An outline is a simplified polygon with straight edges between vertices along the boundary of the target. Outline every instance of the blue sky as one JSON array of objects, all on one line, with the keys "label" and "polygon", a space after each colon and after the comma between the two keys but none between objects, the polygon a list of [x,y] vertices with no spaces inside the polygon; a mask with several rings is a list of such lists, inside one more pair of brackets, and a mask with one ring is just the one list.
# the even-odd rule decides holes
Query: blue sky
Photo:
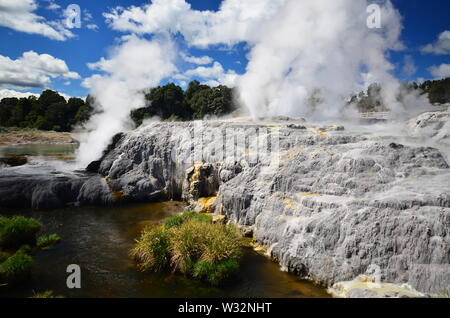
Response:
[{"label": "blue sky", "polygon": [[[57,59],[64,61],[70,71],[78,74],[79,78],[72,77],[68,78],[64,75],[51,77],[45,86],[72,96],[86,96],[89,90],[81,85],[84,79],[92,76],[95,72],[88,67],[87,63],[97,62],[103,57],[107,57],[111,48],[117,44],[117,38],[125,34],[114,30],[105,21],[103,14],[118,6],[142,5],[146,1],[128,0],[97,0],[93,1],[79,0],[41,0],[36,3],[40,6],[31,12],[50,21],[61,21],[62,17],[62,10],[72,3],[78,4],[82,10],[82,27],[68,30],[73,33],[73,37],[60,41],[41,34],[31,34],[10,26],[0,26],[0,55],[13,60],[19,59],[24,52],[33,51],[39,54],[48,54]],[[393,72],[396,77],[402,80],[428,79],[433,77],[428,70],[431,66],[437,66],[450,63],[449,54],[425,54],[420,50],[425,45],[436,42],[439,34],[450,29],[449,15],[450,9],[450,1],[444,0],[393,0],[393,4],[400,12],[403,18],[402,23],[404,27],[401,37],[405,47],[402,51],[390,52],[389,60],[397,67]],[[177,45],[191,56],[208,56],[220,63],[225,71],[233,70],[238,74],[244,73],[247,63],[246,55],[248,51],[246,43],[240,43],[230,48],[219,44],[206,49],[189,47],[181,35],[176,35]],[[194,10],[218,10],[221,0],[187,0]],[[5,80],[0,88],[13,89],[39,93],[43,87],[18,87],[10,84]],[[405,72],[404,66],[406,59],[413,64],[412,71]],[[55,9],[48,9],[52,3]],[[201,78],[194,76],[188,80],[195,78],[202,80]],[[33,0],[22,0],[26,2]]]}]

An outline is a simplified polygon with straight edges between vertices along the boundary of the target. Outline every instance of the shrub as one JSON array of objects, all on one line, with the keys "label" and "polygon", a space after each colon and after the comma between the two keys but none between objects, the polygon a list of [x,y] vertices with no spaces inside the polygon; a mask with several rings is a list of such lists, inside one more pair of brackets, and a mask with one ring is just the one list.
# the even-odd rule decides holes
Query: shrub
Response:
[{"label": "shrub", "polygon": [[25,280],[30,276],[33,263],[32,257],[22,252],[18,252],[10,257],[0,265],[0,282],[8,284],[12,284],[21,282]]},{"label": "shrub", "polygon": [[30,218],[26,218],[22,216],[18,216],[10,218],[0,217],[0,248],[15,248],[20,246],[24,244],[29,244],[34,245],[36,241],[36,233],[40,230],[41,226],[37,220]]},{"label": "shrub", "polygon": [[137,240],[136,246],[132,249],[131,254],[137,263],[140,270],[143,271],[161,271],[168,266],[169,262],[170,232],[164,227],[150,227],[143,231],[139,240]]},{"label": "shrub", "polygon": [[61,241],[61,237],[59,235],[55,234],[53,234],[46,236],[42,236],[37,239],[37,244],[36,242],[37,247],[43,250],[47,250],[53,247],[53,246]]},{"label": "shrub", "polygon": [[166,221],[163,226],[147,228],[142,233],[131,253],[137,263],[140,270],[147,270],[160,271],[164,269],[170,269],[209,283],[213,285],[218,285],[230,279],[237,271],[239,267],[239,261],[242,255],[242,247],[244,243],[241,233],[234,225],[226,225],[212,222],[212,217],[192,212],[188,212],[181,215],[173,216]]}]

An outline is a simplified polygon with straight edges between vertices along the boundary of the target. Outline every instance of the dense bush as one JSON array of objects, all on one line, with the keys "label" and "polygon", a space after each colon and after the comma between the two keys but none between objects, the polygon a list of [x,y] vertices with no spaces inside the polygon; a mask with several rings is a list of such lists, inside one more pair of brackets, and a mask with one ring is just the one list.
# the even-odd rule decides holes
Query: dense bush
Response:
[{"label": "dense bush", "polygon": [[36,241],[36,233],[40,230],[41,226],[39,222],[34,219],[30,218],[26,218],[22,216],[18,216],[10,218],[0,216],[0,248],[16,248],[21,246],[25,244],[35,245]]},{"label": "dense bush", "polygon": [[212,217],[192,212],[181,215],[175,216],[168,219],[163,226],[151,227],[144,230],[131,253],[137,263],[139,269],[143,271],[154,271],[171,270],[209,283],[213,285],[218,285],[228,281],[237,273],[239,266],[239,261],[242,255],[243,238],[239,230],[233,225],[227,225],[219,223],[212,223]]}]

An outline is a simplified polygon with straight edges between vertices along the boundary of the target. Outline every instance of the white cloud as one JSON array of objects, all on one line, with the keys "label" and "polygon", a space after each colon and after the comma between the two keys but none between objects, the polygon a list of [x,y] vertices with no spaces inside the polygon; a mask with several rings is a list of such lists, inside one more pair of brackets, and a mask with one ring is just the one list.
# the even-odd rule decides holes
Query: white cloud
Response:
[{"label": "white cloud", "polygon": [[207,56],[198,57],[190,56],[189,56],[183,53],[181,53],[181,58],[182,56],[183,60],[189,63],[201,65],[205,65],[210,64],[214,61],[211,57]]},{"label": "white cloud", "polygon": [[34,13],[38,7],[36,0],[0,0],[0,26],[7,27],[19,32],[23,32],[31,34],[37,34],[56,40],[63,41],[74,36],[74,35],[71,31],[64,27],[60,21],[47,21],[45,18]]},{"label": "white cloud", "polygon": [[70,71],[65,61],[59,59],[47,54],[39,54],[33,51],[23,52],[22,56],[14,60],[10,59],[9,57],[0,55],[0,86],[24,88],[37,87],[46,87],[51,83],[51,79],[54,78],[60,77],[68,79],[80,79],[80,75],[78,73]]},{"label": "white cloud", "polygon": [[194,69],[187,70],[183,75],[185,79],[189,78],[197,77],[205,80],[205,84],[212,86],[224,85],[228,86],[233,87],[235,86],[239,75],[232,70],[225,71],[223,67],[220,63],[216,61],[211,67],[200,66]]},{"label": "white cloud", "polygon": [[417,68],[413,59],[412,56],[408,55],[405,55],[404,58],[404,63],[402,71],[403,74],[408,77],[413,75],[417,72]]},{"label": "white cloud", "polygon": [[20,92],[15,90],[5,89],[0,89],[0,100],[4,98],[9,98],[13,97],[20,98],[27,98],[30,96],[40,97],[39,96],[39,94],[37,94],[29,92]]},{"label": "white cloud", "polygon": [[86,26],[87,29],[91,30],[95,30],[99,29],[98,25],[95,23],[92,15],[90,11],[86,9],[84,9],[83,12],[83,21],[85,22]]},{"label": "white cloud", "polygon": [[423,47],[422,50],[423,53],[430,53],[438,55],[445,55],[450,54],[450,30],[441,33],[438,38],[436,42],[432,44],[429,44]]},{"label": "white cloud", "polygon": [[97,30],[99,28],[96,24],[90,23],[92,24],[87,24],[86,27],[87,28],[91,30]]},{"label": "white cloud", "polygon": [[55,11],[61,9],[61,6],[55,3],[54,0],[43,0],[49,4],[46,7],[46,9]]},{"label": "white cloud", "polygon": [[190,4],[183,0],[155,0],[151,3],[139,7],[133,6],[127,8],[117,7],[104,14],[108,24],[115,30],[140,34],[161,32],[168,31],[172,33],[181,33],[190,45],[204,47],[215,44],[224,44],[231,45],[250,39],[259,32],[258,25],[274,16],[279,8],[284,4],[285,0],[227,0],[223,1],[218,12],[193,10]]},{"label": "white cloud", "polygon": [[[41,95],[36,93],[28,92],[22,92],[14,90],[6,89],[0,89],[0,100],[4,98],[9,98],[13,97],[18,98],[27,98],[31,96],[39,97]],[[57,93],[66,99],[66,101],[67,101],[72,97],[68,95],[60,92]],[[86,98],[84,97],[78,97],[84,99]]]},{"label": "white cloud", "polygon": [[445,78],[450,77],[450,64],[442,64],[439,66],[433,66],[428,69],[431,75],[436,78]]}]

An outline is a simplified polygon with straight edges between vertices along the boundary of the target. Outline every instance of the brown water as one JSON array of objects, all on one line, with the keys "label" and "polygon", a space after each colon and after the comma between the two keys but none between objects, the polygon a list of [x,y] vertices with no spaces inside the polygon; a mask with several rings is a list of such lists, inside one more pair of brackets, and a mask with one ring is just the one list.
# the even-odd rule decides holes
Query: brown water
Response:
[{"label": "brown water", "polygon": [[[52,250],[39,252],[35,257],[35,264],[31,281],[20,288],[2,293],[0,297],[29,297],[34,293],[52,290],[58,295],[69,297],[188,297],[329,297],[324,289],[290,274],[281,272],[279,266],[247,247],[237,281],[228,287],[220,288],[212,288],[205,284],[187,279],[179,275],[141,273],[136,270],[128,253],[143,227],[150,224],[157,224],[169,216],[184,210],[184,204],[177,202],[166,203],[140,204],[112,207],[74,207],[45,212],[37,211],[13,211],[1,210],[1,214],[10,215],[21,214],[39,219],[43,225],[43,234],[57,233],[64,239]],[[81,289],[69,290],[66,286],[66,269],[69,264],[78,264],[81,268]]]}]

